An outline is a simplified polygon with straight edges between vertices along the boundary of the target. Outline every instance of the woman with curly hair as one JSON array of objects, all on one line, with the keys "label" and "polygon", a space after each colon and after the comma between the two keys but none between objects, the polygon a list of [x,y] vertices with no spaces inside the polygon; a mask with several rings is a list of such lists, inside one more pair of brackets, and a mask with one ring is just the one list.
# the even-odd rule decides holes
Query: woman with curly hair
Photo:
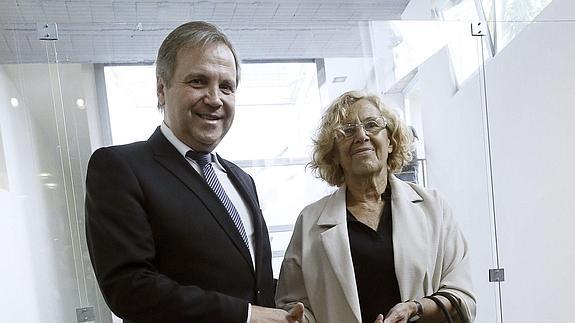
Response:
[{"label": "woman with curly hair", "polygon": [[411,159],[410,148],[411,134],[401,119],[375,95],[356,91],[343,93],[330,105],[323,116],[317,137],[314,141],[313,157],[310,166],[318,177],[338,188],[335,192],[305,207],[299,216],[281,268],[276,297],[277,306],[288,310],[300,301],[305,305],[305,321],[321,323],[398,322],[443,322],[445,313],[464,322],[472,322],[475,316],[476,304],[471,288],[468,245],[444,199],[435,191],[402,181],[393,175]]}]

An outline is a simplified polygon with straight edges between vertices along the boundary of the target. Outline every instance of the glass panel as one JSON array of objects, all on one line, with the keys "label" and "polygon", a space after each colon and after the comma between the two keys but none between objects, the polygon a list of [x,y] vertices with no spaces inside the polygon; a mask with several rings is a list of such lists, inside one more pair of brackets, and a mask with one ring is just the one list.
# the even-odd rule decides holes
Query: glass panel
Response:
[{"label": "glass panel", "polygon": [[[486,21],[487,22],[491,37],[496,34],[496,6],[497,0],[481,0],[480,4],[483,11],[483,18],[479,19],[482,21]],[[496,41],[492,40],[494,47]],[[481,11],[480,16],[481,18]]]},{"label": "glass panel", "polygon": [[[3,24],[0,30],[6,45],[1,51],[13,54],[0,65],[0,129],[4,161],[0,172],[4,172],[0,198],[2,209],[10,211],[1,213],[2,254],[7,255],[2,277],[3,291],[0,302],[11,305],[0,315],[8,321],[35,322],[77,322],[76,309],[91,305],[98,312],[102,303],[92,275],[84,238],[83,207],[85,164],[91,152],[90,143],[86,129],[86,103],[76,99],[86,98],[84,90],[92,86],[89,82],[92,76],[78,64],[60,65],[55,40],[39,40],[35,24]],[[106,322],[106,313],[99,312],[100,322]]]},{"label": "glass panel", "polygon": [[[499,322],[499,308],[497,286],[487,281],[487,269],[496,267],[497,257],[494,246],[494,236],[490,203],[490,188],[488,178],[487,156],[482,89],[482,75],[478,69],[486,58],[483,37],[472,37],[470,31],[472,21],[428,22],[417,22],[423,27],[419,35],[405,27],[407,33],[401,34],[402,29],[394,26],[413,22],[372,22],[372,37],[376,77],[389,75],[404,60],[415,56],[389,54],[405,42],[413,42],[409,47],[419,56],[409,77],[398,79],[388,77],[378,82],[385,85],[383,98],[403,114],[408,123],[416,129],[419,138],[417,151],[425,166],[427,187],[437,188],[450,204],[458,221],[469,241],[472,265],[472,275],[478,303],[477,322]],[[459,83],[454,68],[453,48],[459,48],[464,58],[469,60],[472,71],[463,83]],[[384,35],[391,34],[399,40],[391,43]]]},{"label": "glass panel", "polygon": [[[479,305],[476,323],[499,322],[497,286],[486,281],[487,269],[495,267],[496,258],[490,202],[481,75],[481,39],[469,36],[470,20],[453,22],[420,22],[373,21],[330,29],[328,41],[318,41],[309,51],[339,46],[340,52],[323,57],[318,54],[288,58],[306,63],[294,74],[306,80],[305,88],[285,88],[272,94],[285,100],[284,105],[270,106],[267,100],[272,93],[246,87],[239,90],[253,93],[250,100],[239,97],[235,123],[219,150],[224,157],[233,160],[254,177],[272,241],[274,270],[277,274],[295,220],[302,208],[335,189],[312,176],[305,167],[310,157],[310,145],[321,114],[327,105],[344,91],[362,89],[380,94],[415,130],[419,139],[413,146],[418,156],[415,181],[440,191],[449,202],[470,244],[473,277]],[[8,287],[10,297],[22,295],[19,300],[1,299],[4,303],[15,304],[6,314],[13,321],[36,322],[76,322],[75,309],[86,306],[95,307],[96,322],[111,322],[112,317],[98,292],[86,250],[83,223],[84,182],[87,160],[94,149],[106,145],[146,139],[158,124],[153,73],[140,74],[141,82],[128,82],[118,101],[122,105],[133,104],[129,123],[115,125],[110,123],[112,101],[105,82],[121,82],[123,71],[119,67],[110,77],[101,64],[143,64],[149,69],[161,40],[177,23],[171,21],[152,28],[131,21],[120,23],[69,23],[60,25],[60,39],[55,42],[38,41],[35,25],[7,25],[2,30],[6,45],[0,49],[9,56],[0,69],[0,132],[4,161],[0,157],[0,201],[12,216],[1,216],[3,235],[9,242],[1,244],[15,279],[3,279],[0,285]],[[251,60],[287,59],[252,52],[253,39],[269,42],[268,51],[281,46],[281,53],[286,55],[326,33],[311,26],[293,37],[290,47],[275,34],[263,36],[257,30],[252,33],[225,25],[238,47]],[[472,66],[465,76],[458,75],[453,51]],[[271,73],[279,84],[293,75],[279,68]],[[254,81],[270,80],[265,71],[254,71]],[[116,140],[114,128],[127,130],[124,137]],[[296,90],[304,94],[287,107]],[[140,132],[135,125],[142,126],[144,137],[129,137]],[[341,12],[351,7],[342,5]]]},{"label": "glass panel", "polygon": [[501,23],[505,29],[517,28],[522,31],[490,62],[486,65],[487,97],[490,126],[497,228],[498,232],[500,261],[506,275],[505,282],[501,284],[504,320],[515,322],[528,321],[567,322],[572,320],[554,309],[571,307],[570,297],[575,286],[571,273],[575,256],[575,237],[572,232],[575,222],[571,202],[572,184],[575,180],[575,173],[572,166],[575,162],[575,136],[573,129],[575,93],[572,88],[574,71],[575,45],[572,40],[575,36],[575,21],[547,22],[574,8],[571,1],[553,1],[540,15],[535,23]]}]

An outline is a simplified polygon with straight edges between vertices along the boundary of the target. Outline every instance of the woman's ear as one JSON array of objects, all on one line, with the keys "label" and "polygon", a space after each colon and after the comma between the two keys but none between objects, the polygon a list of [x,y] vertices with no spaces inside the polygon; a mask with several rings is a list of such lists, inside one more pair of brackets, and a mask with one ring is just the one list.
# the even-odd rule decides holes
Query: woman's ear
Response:
[{"label": "woman's ear", "polygon": [[339,166],[340,164],[340,162],[337,154],[335,154],[332,152],[329,156],[329,161],[334,165]]},{"label": "woman's ear", "polygon": [[334,145],[333,147],[326,157],[326,161],[334,165],[338,165],[340,164],[339,155],[337,151],[337,147]]},{"label": "woman's ear", "polygon": [[389,144],[391,145],[388,145],[388,152],[390,155],[393,151],[393,145]]}]

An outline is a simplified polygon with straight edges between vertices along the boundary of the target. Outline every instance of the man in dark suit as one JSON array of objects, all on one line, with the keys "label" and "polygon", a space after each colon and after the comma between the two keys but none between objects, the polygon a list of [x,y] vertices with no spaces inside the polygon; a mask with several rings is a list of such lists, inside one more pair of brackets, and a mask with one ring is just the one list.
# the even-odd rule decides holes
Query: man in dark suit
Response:
[{"label": "man in dark suit", "polygon": [[272,322],[294,322],[302,320],[303,304],[292,312],[269,308],[274,306],[275,285],[272,277],[270,244],[266,225],[260,209],[253,179],[238,167],[213,152],[232,124],[235,110],[235,93],[240,74],[239,58],[230,41],[216,26],[202,22],[192,22],[180,26],[170,33],[160,47],[156,64],[158,105],[164,114],[164,121],[147,141],[98,149],[89,160],[86,183],[86,233],[92,264],[105,300],[114,313],[128,322],[235,322],[239,323]]}]

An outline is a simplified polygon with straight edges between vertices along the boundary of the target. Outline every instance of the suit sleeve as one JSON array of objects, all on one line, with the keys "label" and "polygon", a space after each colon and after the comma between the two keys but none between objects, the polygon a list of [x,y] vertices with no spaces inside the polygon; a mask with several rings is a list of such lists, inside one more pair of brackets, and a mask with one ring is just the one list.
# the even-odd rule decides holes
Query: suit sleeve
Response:
[{"label": "suit sleeve", "polygon": [[471,322],[474,320],[476,313],[476,301],[472,291],[472,283],[470,265],[469,247],[462,231],[455,220],[451,209],[441,197],[439,199],[442,205],[443,215],[442,240],[443,249],[442,270],[441,274],[440,291],[448,292],[457,297],[461,302],[463,311]]},{"label": "suit sleeve", "polygon": [[202,289],[196,286],[187,286],[181,285],[159,272],[155,266],[155,243],[153,230],[148,220],[149,215],[146,211],[146,198],[130,162],[113,148],[102,148],[93,153],[88,166],[86,185],[86,234],[91,259],[97,279],[107,304],[115,314],[124,319],[140,322],[246,322],[248,306],[246,301],[216,292]]},{"label": "suit sleeve", "polygon": [[289,311],[298,302],[304,303],[304,316],[309,323],[315,323],[316,320],[311,310],[311,306],[308,297],[301,265],[302,261],[302,215],[300,215],[295,225],[291,240],[285,254],[281,267],[276,294],[276,307]]}]

